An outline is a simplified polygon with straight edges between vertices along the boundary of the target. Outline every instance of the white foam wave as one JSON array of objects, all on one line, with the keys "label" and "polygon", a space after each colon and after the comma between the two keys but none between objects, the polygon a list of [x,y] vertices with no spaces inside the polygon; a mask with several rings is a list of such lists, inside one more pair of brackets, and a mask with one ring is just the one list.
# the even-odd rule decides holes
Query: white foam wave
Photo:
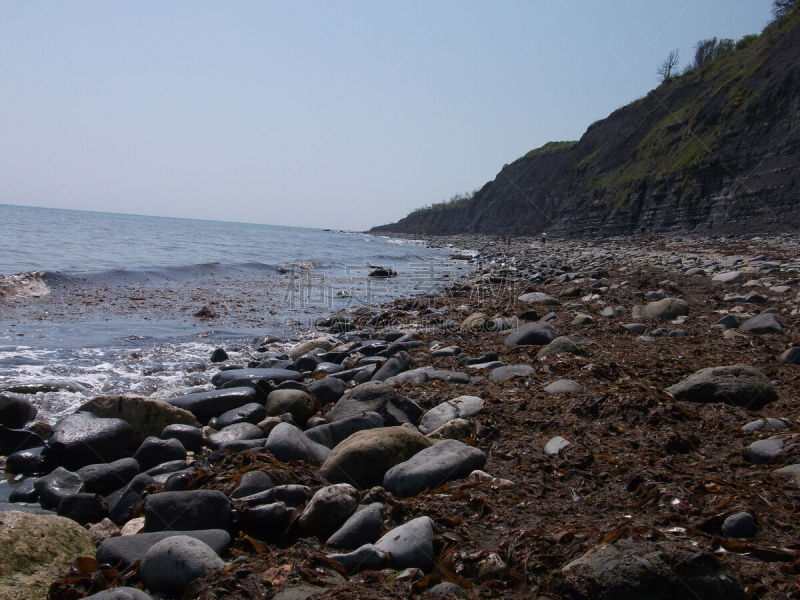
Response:
[{"label": "white foam wave", "polygon": [[36,298],[46,296],[51,291],[42,279],[44,272],[30,272],[10,275],[4,275],[0,274],[0,300],[22,298]]}]

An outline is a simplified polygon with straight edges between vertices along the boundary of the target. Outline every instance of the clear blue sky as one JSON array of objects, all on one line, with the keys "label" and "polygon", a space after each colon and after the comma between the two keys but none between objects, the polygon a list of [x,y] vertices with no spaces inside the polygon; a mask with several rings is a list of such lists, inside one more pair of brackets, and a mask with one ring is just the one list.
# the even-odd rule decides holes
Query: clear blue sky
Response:
[{"label": "clear blue sky", "polygon": [[479,187],[492,178],[503,165],[550,140],[578,139],[589,124],[646,93],[657,84],[656,68],[670,51],[679,48],[682,65],[690,61],[696,41],[714,36],[736,38],[761,31],[770,19],[770,0],[581,0],[269,1],[0,1],[0,203],[333,228],[361,229],[398,219],[415,208]]}]

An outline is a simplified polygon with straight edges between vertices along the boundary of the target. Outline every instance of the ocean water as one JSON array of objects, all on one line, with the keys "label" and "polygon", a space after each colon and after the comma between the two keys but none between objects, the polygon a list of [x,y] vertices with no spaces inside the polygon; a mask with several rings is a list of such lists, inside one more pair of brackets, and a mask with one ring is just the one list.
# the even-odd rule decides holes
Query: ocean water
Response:
[{"label": "ocean water", "polygon": [[[210,388],[208,359],[213,348],[224,347],[234,359],[247,360],[258,340],[270,335],[293,341],[313,335],[314,320],[342,309],[381,304],[397,297],[429,293],[470,269],[463,261],[449,260],[453,248],[430,248],[421,243],[340,231],[0,205],[0,390],[26,394],[39,409],[39,418],[52,422],[95,394],[131,393],[163,398]],[[379,279],[367,277],[376,265],[396,270],[398,277]]]}]

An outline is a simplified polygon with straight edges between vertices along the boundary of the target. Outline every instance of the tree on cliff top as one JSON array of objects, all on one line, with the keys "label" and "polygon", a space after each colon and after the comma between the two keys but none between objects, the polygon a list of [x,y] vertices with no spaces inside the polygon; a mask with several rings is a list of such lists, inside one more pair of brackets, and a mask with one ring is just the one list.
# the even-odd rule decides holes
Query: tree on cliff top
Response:
[{"label": "tree on cliff top", "polygon": [[661,82],[663,83],[671,79],[672,75],[678,64],[679,60],[679,54],[678,49],[671,51],[667,57],[657,70],[657,74],[659,77]]},{"label": "tree on cliff top", "polygon": [[783,16],[790,11],[792,7],[796,2],[796,0],[774,0],[772,8],[772,13],[774,18],[777,19]]}]

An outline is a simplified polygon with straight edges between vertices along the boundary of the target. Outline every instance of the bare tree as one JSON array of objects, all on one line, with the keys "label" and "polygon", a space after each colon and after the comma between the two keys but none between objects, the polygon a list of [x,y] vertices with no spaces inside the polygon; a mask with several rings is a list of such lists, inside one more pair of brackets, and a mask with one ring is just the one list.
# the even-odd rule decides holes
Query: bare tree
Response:
[{"label": "bare tree", "polygon": [[679,61],[679,52],[677,49],[670,52],[668,56],[657,70],[657,73],[662,83],[670,80],[674,71],[675,71]]}]

